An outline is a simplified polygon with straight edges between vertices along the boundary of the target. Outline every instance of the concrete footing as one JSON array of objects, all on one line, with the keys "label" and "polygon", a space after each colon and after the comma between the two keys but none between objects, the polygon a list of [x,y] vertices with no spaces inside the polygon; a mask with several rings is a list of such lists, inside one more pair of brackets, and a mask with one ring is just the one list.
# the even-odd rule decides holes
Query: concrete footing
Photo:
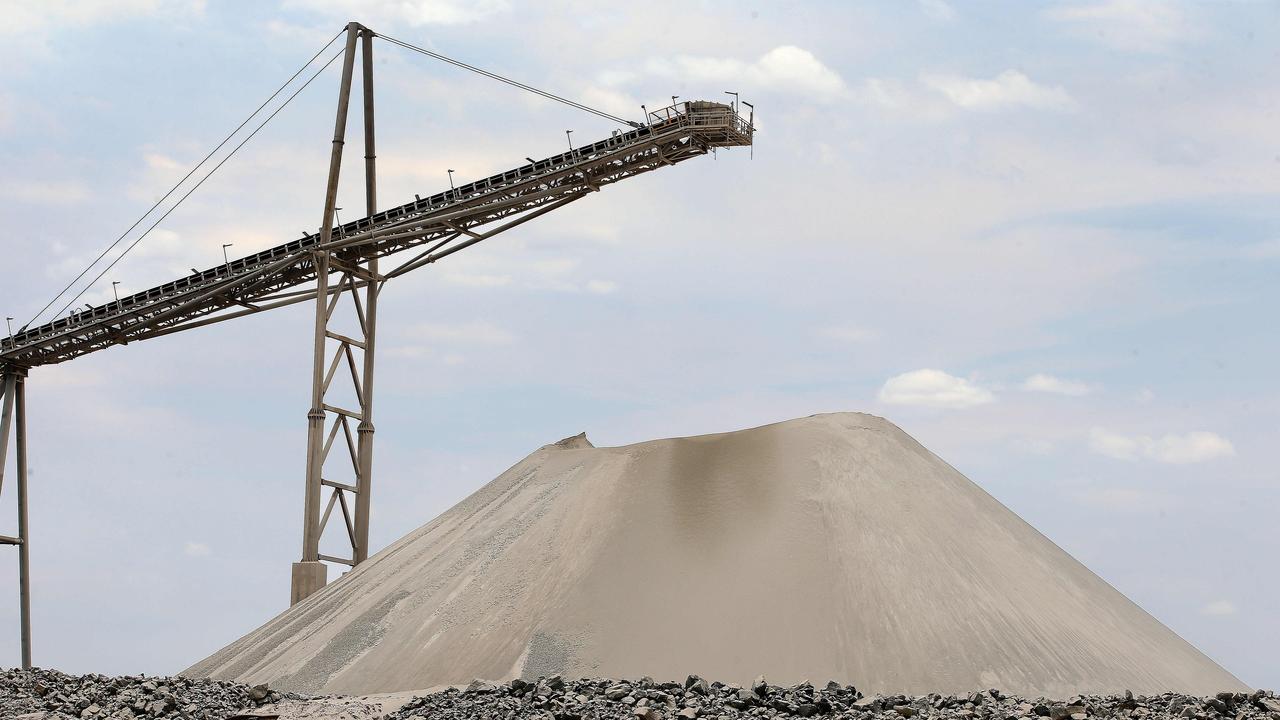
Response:
[{"label": "concrete footing", "polygon": [[305,599],[325,586],[327,582],[327,567],[324,563],[317,561],[303,561],[292,563],[290,606],[294,605]]}]

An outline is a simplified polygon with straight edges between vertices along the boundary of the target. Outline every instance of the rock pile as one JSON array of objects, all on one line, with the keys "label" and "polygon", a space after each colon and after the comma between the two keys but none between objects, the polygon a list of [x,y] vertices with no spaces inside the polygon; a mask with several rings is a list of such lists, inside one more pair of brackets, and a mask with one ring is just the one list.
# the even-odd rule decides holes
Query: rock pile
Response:
[{"label": "rock pile", "polygon": [[830,683],[820,688],[807,683],[789,687],[772,686],[761,676],[749,687],[740,687],[689,676],[684,683],[590,679],[568,680],[555,676],[532,682],[516,679],[499,686],[477,681],[463,691],[452,689],[412,699],[388,720],[519,720],[523,718],[550,720],[731,720],[738,718],[839,718],[843,720],[1019,720],[1090,720],[1095,719],[1166,720],[1280,720],[1280,701],[1273,692],[1236,693],[1224,692],[1206,698],[1172,693],[1151,696],[1117,695],[1079,695],[1064,701],[1020,698],[992,690],[963,695],[865,696],[854,687]]},{"label": "rock pile", "polygon": [[73,676],[50,670],[15,670],[0,672],[0,718],[30,720],[63,720],[69,718],[87,720],[135,720],[169,718],[188,720],[222,720],[239,714],[242,710],[281,700],[282,695],[263,686],[251,687],[239,683],[185,678],[112,677],[100,675]]}]

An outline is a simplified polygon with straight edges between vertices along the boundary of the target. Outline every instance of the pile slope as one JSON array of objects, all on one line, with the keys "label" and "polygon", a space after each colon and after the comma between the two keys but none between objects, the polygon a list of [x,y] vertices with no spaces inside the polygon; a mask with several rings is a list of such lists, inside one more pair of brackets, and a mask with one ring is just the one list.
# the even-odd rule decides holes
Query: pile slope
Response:
[{"label": "pile slope", "polygon": [[779,683],[837,680],[870,693],[949,693],[996,687],[1010,693],[1064,697],[1077,693],[1239,690],[1242,684],[894,425],[875,416],[839,412],[730,433],[653,441],[616,448],[594,448],[583,435],[543,447],[425,526],[409,534],[322,591],[187,670],[185,674],[260,683],[296,692],[364,694],[541,675],[678,678],[692,673],[746,684],[760,672]]}]

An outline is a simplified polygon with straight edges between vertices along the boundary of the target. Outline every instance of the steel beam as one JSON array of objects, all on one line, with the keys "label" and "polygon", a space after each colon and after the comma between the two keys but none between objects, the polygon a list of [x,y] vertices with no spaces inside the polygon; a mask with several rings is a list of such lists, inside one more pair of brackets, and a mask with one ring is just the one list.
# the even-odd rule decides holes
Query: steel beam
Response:
[{"label": "steel beam", "polygon": [[[378,254],[350,257],[345,245],[345,232],[335,241],[333,223],[357,44],[361,44],[366,209],[369,216],[377,214],[372,45],[374,33],[354,22],[348,25],[347,50],[344,61],[320,242],[312,254],[316,284],[311,408],[309,412],[302,559],[292,570],[291,603],[298,603],[324,586],[327,580],[326,562],[354,566],[368,558],[368,544],[373,451],[373,378],[379,281]],[[349,559],[321,553],[321,543],[336,506],[340,511],[345,538],[351,547]],[[346,444],[351,463],[352,482],[339,482],[327,474],[326,461],[339,437]],[[325,401],[340,375],[349,375],[350,385],[343,381],[336,386],[350,387],[358,401],[358,410]],[[335,315],[344,301],[356,320],[356,330],[337,331],[334,326]],[[322,494],[329,491],[328,503],[321,513]],[[369,242],[377,242],[377,228],[373,228]],[[337,372],[344,359],[349,373]],[[351,432],[352,422],[358,423],[354,439]]]},{"label": "steel beam", "polygon": [[15,399],[17,374],[9,368],[3,368],[3,374],[0,374],[0,495],[2,495],[5,470],[8,453],[8,441],[12,425],[13,408]]},{"label": "steel beam", "polygon": [[[369,554],[369,528],[374,432],[373,416],[375,343],[378,297],[381,287],[381,283],[369,282],[366,288],[363,357],[363,377],[358,389],[361,395],[362,417],[358,429],[358,470],[353,545],[353,561],[357,564],[367,559]],[[377,213],[376,189],[376,167],[372,45],[374,34],[366,27],[362,32],[362,79],[365,158],[366,214],[371,217]],[[379,277],[378,259],[376,255],[369,259],[367,268],[370,279]]]},{"label": "steel beam", "polygon": [[10,435],[14,435],[14,443],[17,507],[17,536],[0,536],[0,544],[16,546],[19,554],[19,599],[21,662],[24,669],[31,668],[30,574],[27,483],[28,473],[25,388],[26,370],[12,366],[0,366],[0,457],[0,495],[2,495],[3,481],[10,444]]},{"label": "steel beam", "polygon": [[19,582],[21,662],[24,669],[30,669],[32,665],[30,593],[30,572],[28,512],[28,464],[27,449],[25,376],[16,378],[15,388],[15,438],[17,501],[18,520]]},{"label": "steel beam", "polygon": [[330,252],[326,247],[332,240],[337,191],[340,174],[356,48],[360,25],[352,21],[347,27],[347,34],[323,213],[320,229],[320,247],[311,254],[317,287],[316,293],[311,406],[307,415],[308,425],[304,504],[302,556],[300,562],[294,564],[291,575],[291,605],[299,602],[325,585],[327,571],[320,561],[319,544],[323,528],[319,512],[325,449],[324,439],[326,412],[324,408],[326,331],[331,314],[328,289]]}]

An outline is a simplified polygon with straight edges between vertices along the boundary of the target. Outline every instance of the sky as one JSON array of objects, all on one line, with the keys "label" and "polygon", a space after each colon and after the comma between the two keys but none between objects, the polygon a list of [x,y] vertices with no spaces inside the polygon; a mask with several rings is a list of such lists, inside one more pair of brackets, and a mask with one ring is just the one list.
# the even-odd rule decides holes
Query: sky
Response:
[{"label": "sky", "polygon": [[[889,418],[1248,685],[1280,688],[1279,466],[1274,460],[1280,413],[1274,310],[1280,302],[1280,4],[1094,0],[1050,2],[518,2],[502,0],[282,0],[275,2],[0,0],[0,224],[0,312],[24,323],[349,20],[632,119],[677,97],[726,101],[730,90],[756,105],[757,144],[633,178],[388,285],[380,300],[372,544],[375,551],[438,514],[541,445],[584,431],[597,446],[735,429],[823,412],[860,410]],[[309,307],[297,306],[39,368],[28,379],[35,663],[74,672],[174,674],[287,607],[290,563],[299,559],[312,326]],[[567,129],[578,143],[609,136],[614,124],[382,43],[375,43],[380,205],[387,207],[464,182],[565,150]],[[79,300],[93,303],[145,288],[220,262],[290,240],[319,224],[337,88],[332,66]],[[16,553],[0,553],[0,665],[17,665]],[[339,207],[363,207],[360,162],[345,164]],[[12,484],[0,499],[0,534],[13,534]]]}]

